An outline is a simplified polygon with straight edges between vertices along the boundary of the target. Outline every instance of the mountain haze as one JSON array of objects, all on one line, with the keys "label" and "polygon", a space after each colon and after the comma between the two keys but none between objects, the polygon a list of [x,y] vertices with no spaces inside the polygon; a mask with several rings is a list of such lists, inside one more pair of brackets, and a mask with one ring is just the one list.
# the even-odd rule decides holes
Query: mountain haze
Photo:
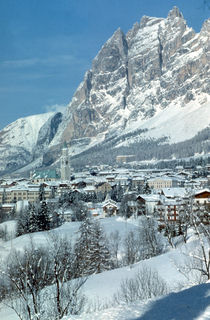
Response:
[{"label": "mountain haze", "polygon": [[[85,150],[86,159],[90,159],[90,155],[98,159],[106,159],[103,148],[114,156],[123,152],[134,152],[141,147],[145,153],[144,158],[148,160],[152,157],[162,158],[167,157],[167,153],[156,154],[147,153],[147,145],[154,150],[154,145],[161,150],[172,145],[179,149],[187,141],[197,147],[191,150],[192,155],[197,152],[204,154],[209,153],[210,95],[209,49],[210,45],[210,19],[204,22],[202,29],[198,34],[188,27],[178,8],[174,7],[169,13],[167,18],[156,18],[144,16],[140,22],[136,22],[126,35],[119,28],[103,46],[92,62],[92,68],[86,72],[83,82],[79,86],[63,115],[54,115],[55,119],[51,121],[49,115],[44,116],[37,127],[36,138],[30,146],[22,146],[21,153],[24,159],[22,166],[43,155],[43,165],[53,164],[59,157],[61,147],[65,141],[71,145],[71,155],[81,160]],[[7,165],[12,170],[21,166],[21,161],[14,165],[15,159],[20,152],[19,148],[14,148],[12,141],[8,137],[7,132],[11,130],[11,125],[0,132],[0,147],[3,151],[1,162],[5,161],[5,147],[8,151],[6,155]],[[18,127],[18,120],[12,124],[17,128],[16,137],[26,130],[22,127]],[[177,152],[173,155],[179,156]]]}]

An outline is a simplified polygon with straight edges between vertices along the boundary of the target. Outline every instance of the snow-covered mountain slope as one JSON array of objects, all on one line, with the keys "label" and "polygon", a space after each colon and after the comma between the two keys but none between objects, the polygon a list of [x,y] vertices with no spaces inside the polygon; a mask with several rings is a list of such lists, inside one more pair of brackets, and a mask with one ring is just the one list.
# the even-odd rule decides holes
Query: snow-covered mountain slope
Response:
[{"label": "snow-covered mountain slope", "polygon": [[[144,138],[151,138],[158,139],[163,137],[167,137],[167,141],[171,143],[176,143],[187,140],[192,138],[199,132],[210,125],[210,97],[205,94],[201,94],[191,101],[184,106],[181,106],[179,102],[174,102],[169,106],[162,110],[157,111],[157,113],[151,118],[140,121],[131,121],[129,126],[129,130],[125,130],[125,133],[131,132],[129,133],[135,132],[140,126],[142,130],[146,129],[146,132],[141,135],[141,140],[144,136]],[[119,146],[126,145],[138,141],[138,136],[137,138],[134,134],[134,138],[128,139],[124,142],[117,145]]]},{"label": "snow-covered mountain slope", "polygon": [[[167,18],[158,18],[144,17],[125,35],[119,28],[104,45],[92,63],[92,67],[85,75],[84,80],[78,88],[64,115],[63,122],[50,146],[54,146],[66,141],[73,145],[75,140],[77,147],[71,149],[78,153],[89,147],[104,141],[106,143],[107,136],[118,136],[140,129],[147,129],[147,133],[140,138],[151,138],[167,137],[169,143],[184,141],[195,136],[200,131],[206,128],[210,123],[210,118],[209,55],[210,19],[204,22],[201,32],[197,34],[188,26],[179,10],[175,7],[169,13]],[[90,139],[84,148],[84,138]],[[127,139],[126,143],[132,143],[132,139]]]},{"label": "snow-covered mountain slope", "polygon": [[45,123],[53,114],[54,113],[45,113],[43,114],[30,116],[16,120],[16,121],[10,124],[1,131],[1,137],[0,135],[1,143],[8,145],[24,148],[29,151],[32,151],[37,142],[39,132],[41,128]]},{"label": "snow-covered mountain slope", "polygon": [[[109,146],[109,150],[118,149],[146,139],[156,139],[157,145],[164,142],[169,144],[178,143],[194,138],[199,132],[209,127],[210,121],[210,62],[209,58],[210,40],[210,19],[204,22],[200,33],[195,33],[192,28],[188,27],[178,8],[174,7],[169,13],[167,18],[144,17],[138,22],[125,34],[119,28],[103,46],[92,62],[92,68],[85,73],[83,82],[79,86],[63,115],[52,121],[46,119],[46,124],[30,132],[26,139],[14,139],[16,135],[0,131],[0,142],[3,147],[3,155],[7,152],[8,163],[13,163],[13,155],[22,154],[22,158],[18,161],[18,166],[25,165],[43,155],[43,165],[50,165],[59,159],[61,147],[65,141],[71,145],[71,155],[81,154],[85,150],[91,154],[93,146],[104,145]],[[210,151],[209,138],[203,144],[201,140],[200,147],[193,148],[190,155],[182,153],[181,157],[187,157],[197,153],[206,153]],[[103,150],[102,146],[94,158],[103,159]],[[144,159],[156,158],[156,154],[149,153]],[[159,158],[168,157],[164,152]],[[21,126],[21,120],[16,123],[17,127]],[[11,171],[16,167],[11,164]],[[92,158],[89,163],[95,164]],[[35,139],[40,142],[34,144]],[[7,151],[4,149],[7,142]],[[16,130],[11,127],[9,131]],[[15,143],[10,143],[12,138]],[[14,153],[14,148],[19,151]],[[112,145],[109,143],[112,137]],[[55,130],[51,130],[54,125]],[[26,152],[22,152],[23,148]]]},{"label": "snow-covered mountain slope", "polygon": [[56,132],[62,117],[60,113],[55,113],[51,112],[38,115],[29,116],[24,118],[19,119],[9,125],[0,131],[0,171],[9,170],[13,170],[28,164],[33,160],[35,155],[40,156],[40,152],[43,153],[46,147],[53,138]]}]

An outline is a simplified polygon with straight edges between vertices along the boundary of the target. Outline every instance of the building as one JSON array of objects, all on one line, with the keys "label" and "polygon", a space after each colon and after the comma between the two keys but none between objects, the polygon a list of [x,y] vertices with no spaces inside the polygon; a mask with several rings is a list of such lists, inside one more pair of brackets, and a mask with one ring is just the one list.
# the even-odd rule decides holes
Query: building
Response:
[{"label": "building", "polygon": [[183,200],[170,200],[164,199],[166,200],[160,200],[156,206],[156,215],[158,215],[159,221],[167,222],[176,223],[180,220],[179,216],[181,215],[179,214],[184,214],[186,210],[186,202]]},{"label": "building", "polygon": [[65,143],[62,150],[61,161],[60,166],[61,164],[60,168],[61,174],[61,180],[69,180],[70,178],[70,168],[69,155],[69,151],[66,143]]},{"label": "building", "polygon": [[104,217],[109,217],[115,215],[113,216],[117,215],[118,211],[118,206],[116,202],[111,199],[106,199],[103,203],[102,205]]},{"label": "building", "polygon": [[194,195],[194,203],[201,205],[210,205],[210,191],[208,189],[204,189],[204,190],[196,192]]},{"label": "building", "polygon": [[[19,201],[22,201],[35,202],[39,199],[39,185],[19,185],[14,187],[6,188],[0,188],[0,203],[4,204],[8,204],[15,203]],[[46,200],[50,198],[51,196],[52,190],[48,186],[44,188],[44,196]]]},{"label": "building", "polygon": [[130,162],[135,160],[135,155],[118,155],[116,158],[116,162],[121,163],[125,163]]},{"label": "building", "polygon": [[160,196],[158,195],[153,194],[149,195],[143,194],[142,195],[138,195],[137,200],[136,198],[138,209],[138,214],[141,215],[143,214],[148,215],[146,214],[150,215],[154,214],[156,206],[160,200]]},{"label": "building", "polygon": [[177,187],[178,185],[178,180],[175,178],[173,177],[169,177],[165,176],[163,177],[159,177],[148,179],[147,182],[150,188],[159,189],[166,188],[170,188]]},{"label": "building", "polygon": [[101,182],[95,185],[95,189],[96,193],[100,193],[99,192],[103,193],[107,193],[111,191],[112,190],[112,186],[107,182]]},{"label": "building", "polygon": [[39,169],[41,170],[34,170],[34,171],[30,173],[30,178],[31,182],[39,184],[42,183],[46,182],[55,181],[59,179],[60,177],[56,169],[47,169],[43,170]]}]

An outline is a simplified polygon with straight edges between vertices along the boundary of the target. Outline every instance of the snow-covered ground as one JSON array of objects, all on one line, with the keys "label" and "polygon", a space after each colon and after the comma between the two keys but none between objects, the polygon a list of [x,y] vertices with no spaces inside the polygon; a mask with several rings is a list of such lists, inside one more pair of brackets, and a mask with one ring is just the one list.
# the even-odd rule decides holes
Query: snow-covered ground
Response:
[{"label": "snow-covered ground", "polygon": [[65,320],[128,320],[194,320],[192,319],[201,320],[210,320],[210,283],[207,284],[203,284],[186,289],[179,292],[171,293],[161,298],[142,302],[138,302],[128,305],[120,305],[116,307],[106,309],[99,312],[95,312],[91,314],[76,316],[66,317]]},{"label": "snow-covered ground", "polygon": [[[178,292],[179,283],[184,281],[184,277],[179,273],[176,266],[179,261],[183,261],[181,251],[184,250],[184,246],[180,245],[175,249],[170,249],[165,253],[159,256],[125,267],[90,276],[84,286],[83,292],[89,299],[90,305],[105,304],[113,301],[113,295],[119,290],[122,280],[128,278],[132,278],[143,265],[154,270],[158,271],[159,275],[167,282],[170,288],[170,294],[154,300],[136,302],[130,305],[117,305],[107,309],[77,316],[66,317],[65,320],[75,319],[76,320],[132,320],[136,319],[149,320],[192,320],[190,319],[205,320],[210,319],[210,283],[194,286]],[[38,246],[46,243],[46,232],[36,232],[32,236],[25,235],[6,242],[1,242],[0,251],[0,257],[4,259],[12,248],[21,249],[31,242],[31,236],[34,243]],[[127,222],[121,218],[108,218],[99,220],[104,228],[107,234],[117,230],[123,238],[131,229],[135,231],[138,225],[138,221],[134,220],[128,220]],[[71,238],[74,241],[77,236],[79,224],[78,222],[68,222],[53,231]],[[18,319],[15,313],[2,304],[0,306],[0,320],[14,320]],[[191,236],[187,245],[191,250],[196,244],[196,240]],[[9,222],[7,227],[11,232],[14,228],[14,222]]]}]

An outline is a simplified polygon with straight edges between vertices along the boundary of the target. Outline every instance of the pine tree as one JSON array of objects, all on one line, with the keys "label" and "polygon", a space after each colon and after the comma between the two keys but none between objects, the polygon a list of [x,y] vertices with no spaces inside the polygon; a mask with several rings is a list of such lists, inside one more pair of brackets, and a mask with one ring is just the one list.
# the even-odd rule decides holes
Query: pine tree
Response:
[{"label": "pine tree", "polygon": [[96,220],[93,224],[93,230],[90,247],[89,254],[90,263],[89,270],[90,274],[95,273],[100,273],[111,268],[111,264],[110,253],[106,244],[106,238],[104,232],[99,223],[100,222]]},{"label": "pine tree", "polygon": [[106,239],[103,231],[98,221],[94,221],[94,220],[90,218],[86,218],[81,224],[79,231],[80,235],[75,245],[75,267],[77,271],[78,276],[85,275],[89,275],[94,273],[98,273],[111,268],[111,263],[110,254],[107,246],[106,245]]},{"label": "pine tree", "polygon": [[18,214],[17,219],[17,225],[16,232],[17,236],[21,236],[22,235],[30,232],[29,229],[29,213],[28,209],[25,209],[23,210]]},{"label": "pine tree", "polygon": [[93,224],[92,219],[88,218],[84,219],[86,220],[83,220],[80,226],[79,231],[80,234],[75,244],[75,250],[74,248],[75,256],[75,262],[74,267],[77,271],[77,276],[85,275],[89,274],[88,273],[90,262],[89,256],[90,250],[91,241],[93,230]]},{"label": "pine tree", "polygon": [[50,220],[49,213],[47,205],[48,204],[44,201],[42,201],[41,205],[38,211],[38,217],[37,215],[38,220],[37,221],[38,231],[50,230]]},{"label": "pine tree", "polygon": [[43,183],[41,185],[40,183],[39,192],[39,200],[41,203],[44,199],[45,201],[45,187]]},{"label": "pine tree", "polygon": [[29,225],[28,230],[30,233],[38,231],[38,211],[36,207],[32,204],[33,205],[29,205],[28,211],[29,217]]},{"label": "pine tree", "polygon": [[151,194],[151,188],[149,186],[148,182],[146,182],[143,187],[142,192],[144,194]]}]

